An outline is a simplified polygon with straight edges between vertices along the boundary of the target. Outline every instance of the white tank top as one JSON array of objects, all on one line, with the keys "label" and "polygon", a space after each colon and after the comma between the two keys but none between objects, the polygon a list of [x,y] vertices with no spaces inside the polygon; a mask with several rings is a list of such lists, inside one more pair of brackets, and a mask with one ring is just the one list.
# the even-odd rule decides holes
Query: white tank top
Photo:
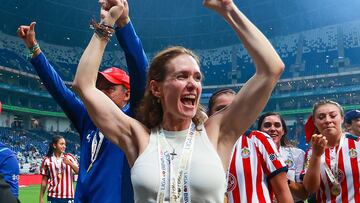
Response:
[{"label": "white tank top", "polygon": [[[195,141],[190,166],[190,180],[191,202],[207,202],[212,203],[224,201],[224,196],[226,188],[225,172],[221,160],[213,146],[210,142],[203,126],[202,129],[195,137]],[[157,129],[151,131],[150,141],[146,149],[136,160],[131,170],[131,177],[134,190],[135,203],[145,203],[156,202],[158,192],[160,183],[160,174],[158,152],[158,136]],[[164,131],[167,142],[175,149],[177,154],[174,158],[175,164],[175,169],[177,169],[184,143],[188,130],[180,131]],[[165,196],[165,201],[169,203],[169,188],[168,186]]]}]

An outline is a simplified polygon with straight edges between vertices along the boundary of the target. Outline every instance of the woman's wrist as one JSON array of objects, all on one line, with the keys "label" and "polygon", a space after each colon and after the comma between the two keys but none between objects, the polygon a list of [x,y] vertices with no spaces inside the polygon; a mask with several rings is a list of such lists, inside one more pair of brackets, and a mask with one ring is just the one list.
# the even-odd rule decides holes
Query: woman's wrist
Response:
[{"label": "woman's wrist", "polygon": [[91,21],[90,28],[94,30],[95,35],[100,39],[103,39],[107,41],[110,41],[110,39],[115,31],[115,29],[113,27],[113,23],[111,24],[110,22],[110,25],[103,21],[99,23],[97,23],[94,19]]},{"label": "woman's wrist", "polygon": [[120,20],[116,21],[116,25],[118,28],[122,28],[126,26],[130,21],[130,20],[129,16],[126,17],[122,19],[118,19]]}]

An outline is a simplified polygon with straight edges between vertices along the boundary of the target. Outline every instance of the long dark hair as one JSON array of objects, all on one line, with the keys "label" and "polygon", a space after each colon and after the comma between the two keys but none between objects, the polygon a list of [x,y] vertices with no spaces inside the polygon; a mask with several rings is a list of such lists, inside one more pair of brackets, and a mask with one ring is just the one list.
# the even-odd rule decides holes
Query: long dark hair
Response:
[{"label": "long dark hair", "polygon": [[269,116],[277,116],[279,117],[284,131],[284,135],[282,137],[280,141],[280,145],[283,146],[293,146],[293,143],[288,139],[287,135],[288,131],[287,126],[284,119],[282,117],[278,112],[266,112],[259,117],[257,125],[257,130],[261,131],[261,127],[263,123],[265,118]]},{"label": "long dark hair", "polygon": [[229,94],[236,95],[236,92],[233,90],[229,88],[222,88],[217,90],[211,95],[211,96],[208,103],[208,107],[207,112],[208,116],[211,116],[212,114],[211,110],[213,107],[215,99],[221,95],[225,94]]},{"label": "long dark hair", "polygon": [[52,156],[54,152],[54,148],[53,145],[59,143],[57,142],[61,139],[64,139],[64,137],[60,135],[56,135],[52,137],[52,140],[49,144],[48,152],[46,154],[47,157],[51,157]]},{"label": "long dark hair", "polygon": [[[153,58],[148,70],[147,77],[147,84],[144,96],[137,113],[137,119],[150,129],[157,126],[162,122],[163,114],[163,110],[158,98],[153,95],[150,89],[150,81],[154,80],[155,81],[160,82],[164,81],[168,73],[168,62],[178,56],[186,54],[194,58],[200,66],[199,58],[191,51],[183,47],[179,46],[173,46],[175,47],[170,47],[160,52]],[[200,106],[198,106],[196,113],[192,120],[197,127],[203,122],[202,110]]]}]

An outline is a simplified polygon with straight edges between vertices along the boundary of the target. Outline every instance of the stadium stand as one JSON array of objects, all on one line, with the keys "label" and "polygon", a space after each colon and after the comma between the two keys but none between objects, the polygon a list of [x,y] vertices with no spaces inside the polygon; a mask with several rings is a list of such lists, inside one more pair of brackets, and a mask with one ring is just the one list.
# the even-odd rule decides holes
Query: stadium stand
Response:
[{"label": "stadium stand", "polygon": [[[286,69],[274,91],[265,111],[279,111],[285,114],[290,131],[289,137],[305,148],[302,138],[303,124],[314,102],[323,98],[333,99],[348,108],[360,102],[360,91],[358,87],[360,83],[360,60],[358,56],[360,52],[360,20],[328,26],[271,38],[271,42],[286,65]],[[34,110],[38,110],[41,115],[48,115],[52,112],[59,113],[58,116],[65,118],[60,109],[47,92],[39,80],[27,58],[25,48],[18,38],[0,32],[0,88],[2,92],[0,99],[3,103],[12,107],[23,107]],[[204,88],[201,101],[205,106],[211,92],[220,87],[230,87],[237,91],[247,79],[254,74],[254,65],[242,44],[234,44],[230,46],[225,46],[214,49],[196,49],[195,52],[200,56],[202,68],[204,75]],[[22,172],[34,171],[38,158],[44,155],[48,140],[55,132],[45,128],[33,129],[17,128],[15,124],[12,126],[4,125],[0,129],[0,140],[6,143],[16,143],[11,145],[18,155],[22,168]],[[40,45],[55,68],[66,81],[71,81],[75,73],[78,61],[83,50],[79,47],[69,47],[50,44],[40,41]],[[125,67],[125,58],[121,51],[107,51],[102,62],[102,67],[116,66]],[[56,132],[65,136],[68,141],[68,148],[72,153],[77,154],[78,142],[78,135],[69,131],[67,132]],[[157,53],[153,52],[147,54],[150,59]],[[70,86],[71,82],[66,83]]]}]

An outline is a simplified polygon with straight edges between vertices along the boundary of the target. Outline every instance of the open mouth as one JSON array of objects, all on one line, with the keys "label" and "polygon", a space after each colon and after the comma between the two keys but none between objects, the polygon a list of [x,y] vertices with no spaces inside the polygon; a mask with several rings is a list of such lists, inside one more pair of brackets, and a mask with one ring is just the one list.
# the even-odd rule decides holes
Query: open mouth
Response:
[{"label": "open mouth", "polygon": [[187,106],[193,106],[195,105],[196,97],[195,95],[189,95],[191,94],[187,95],[186,95],[181,98],[180,101]]},{"label": "open mouth", "polygon": [[276,134],[270,134],[269,133],[270,137],[275,138],[273,137],[278,137],[280,135]]}]

